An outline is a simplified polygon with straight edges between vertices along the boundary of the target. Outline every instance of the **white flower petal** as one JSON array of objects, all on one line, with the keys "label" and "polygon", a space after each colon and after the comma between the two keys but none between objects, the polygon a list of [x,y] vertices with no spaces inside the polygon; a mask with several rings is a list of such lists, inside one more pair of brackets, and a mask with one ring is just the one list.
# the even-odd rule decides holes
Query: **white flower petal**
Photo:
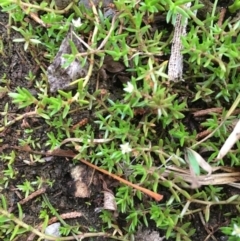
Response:
[{"label": "white flower petal", "polygon": [[123,154],[128,153],[132,151],[132,149],[129,144],[128,142],[124,144],[121,144],[120,146],[122,153]]},{"label": "white flower petal", "polygon": [[127,87],[124,88],[124,91],[130,93],[132,93],[134,89],[134,86],[131,84],[133,83],[127,82]]},{"label": "white flower petal", "polygon": [[235,236],[240,237],[240,227],[237,226],[239,225],[234,224],[233,230],[231,234]]},{"label": "white flower petal", "polygon": [[72,19],[72,24],[75,25],[73,26],[77,28],[81,26],[82,25],[81,20],[79,17],[77,20]]}]

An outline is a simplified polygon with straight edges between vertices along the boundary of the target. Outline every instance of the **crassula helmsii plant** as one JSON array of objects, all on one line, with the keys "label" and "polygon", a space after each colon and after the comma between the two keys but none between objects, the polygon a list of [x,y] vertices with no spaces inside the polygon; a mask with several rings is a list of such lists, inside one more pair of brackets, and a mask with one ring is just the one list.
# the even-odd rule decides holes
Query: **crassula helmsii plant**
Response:
[{"label": "crassula helmsii plant", "polygon": [[[124,238],[128,239],[143,224],[148,226],[151,219],[166,239],[191,240],[195,232],[195,228],[189,220],[190,215],[204,210],[206,222],[211,218],[211,205],[236,204],[239,198],[230,199],[224,195],[223,189],[215,186],[203,187],[192,191],[188,182],[173,175],[165,176],[163,174],[169,166],[174,165],[179,168],[188,169],[184,154],[184,148],[195,146],[196,151],[209,146],[211,154],[207,158],[212,166],[225,165],[225,161],[213,162],[221,146],[228,135],[227,127],[223,125],[211,138],[198,145],[197,130],[190,128],[186,118],[193,108],[204,108],[224,107],[222,113],[210,115],[202,121],[202,126],[210,130],[216,129],[219,124],[219,119],[223,118],[239,93],[239,22],[231,18],[226,19],[220,27],[217,23],[218,17],[213,8],[206,19],[199,19],[194,10],[202,7],[201,1],[177,1],[166,0],[161,2],[152,0],[140,1],[130,1],[118,0],[114,2],[117,12],[117,17],[112,19],[105,18],[102,10],[94,7],[87,10],[82,7],[78,8],[76,2],[70,3],[73,10],[69,15],[46,2],[31,4],[25,1],[4,0],[1,4],[2,11],[10,12],[11,31],[18,31],[22,37],[14,40],[24,44],[24,50],[36,57],[31,48],[44,51],[45,60],[50,63],[54,58],[62,41],[70,27],[78,34],[89,40],[90,46],[85,53],[79,53],[72,45],[72,53],[65,56],[69,65],[76,57],[85,62],[92,58],[99,61],[87,77],[76,81],[77,87],[73,90],[60,90],[54,94],[49,93],[46,69],[39,63],[42,70],[41,76],[33,76],[30,72],[27,81],[31,81],[37,91],[37,95],[33,95],[27,88],[20,87],[15,90],[6,90],[14,103],[20,108],[32,107],[34,115],[43,118],[51,130],[47,135],[45,146],[31,139],[31,129],[26,140],[18,142],[39,149],[44,148],[55,149],[67,138],[81,138],[81,144],[73,143],[72,148],[78,149],[82,158],[111,172],[124,177],[130,181],[153,191],[165,194],[164,200],[158,203],[148,198],[141,192],[123,184],[114,189],[119,213],[125,215],[128,224],[125,228]],[[114,99],[110,92],[101,95],[99,90],[90,91],[91,76],[100,67],[106,54],[112,56],[113,60],[123,62],[129,77],[127,81],[119,84],[120,95]],[[182,38],[184,59],[184,76],[185,82],[175,83],[168,81],[167,71],[168,59],[170,54],[172,34],[177,14],[182,14],[188,18],[187,35]],[[71,129],[73,122],[70,114],[76,109],[94,111],[91,123],[82,128]],[[27,13],[20,9],[27,6],[29,12],[41,10],[41,19],[48,27],[34,27],[23,20]],[[10,178],[14,178],[13,159],[2,154],[2,158],[8,165],[4,172],[4,178],[1,184],[7,186]],[[111,212],[104,210],[100,216],[108,228],[114,227],[115,220]],[[32,189],[29,181],[18,185],[27,195]],[[234,156],[230,154],[231,166],[238,165],[239,153],[235,151]],[[160,27],[154,25],[154,17],[159,15],[165,18]],[[10,217],[8,230],[15,230],[14,235],[20,235],[20,231],[13,228]],[[91,140],[100,138],[111,141],[95,144]],[[192,7],[186,10],[182,5],[188,2],[192,2]],[[236,223],[231,233],[225,230],[229,234],[237,236]],[[4,126],[11,126],[13,122],[6,118]],[[7,209],[3,198],[2,209]],[[233,114],[232,119],[238,116]],[[234,4],[232,10],[238,5]],[[7,213],[2,212],[2,217]],[[200,208],[195,204],[201,204]]]}]

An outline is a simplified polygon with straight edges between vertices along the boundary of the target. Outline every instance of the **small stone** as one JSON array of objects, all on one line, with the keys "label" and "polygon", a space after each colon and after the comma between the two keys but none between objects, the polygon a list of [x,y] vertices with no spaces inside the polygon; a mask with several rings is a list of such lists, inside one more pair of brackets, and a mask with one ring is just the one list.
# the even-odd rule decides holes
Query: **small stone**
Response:
[{"label": "small stone", "polygon": [[[53,236],[58,237],[62,236],[60,234],[60,224],[61,223],[58,222],[54,223],[46,227],[45,232],[46,235],[50,235]],[[48,239],[45,239],[45,241],[48,241]]]}]

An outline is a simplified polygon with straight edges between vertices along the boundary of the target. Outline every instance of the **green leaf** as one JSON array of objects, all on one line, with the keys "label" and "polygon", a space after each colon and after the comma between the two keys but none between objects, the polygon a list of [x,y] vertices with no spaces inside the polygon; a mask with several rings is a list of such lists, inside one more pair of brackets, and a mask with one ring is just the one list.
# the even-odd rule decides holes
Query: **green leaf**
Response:
[{"label": "green leaf", "polygon": [[4,210],[7,210],[8,206],[7,205],[7,201],[4,195],[1,195],[2,206]]},{"label": "green leaf", "polygon": [[14,228],[14,229],[10,238],[10,241],[14,239],[15,238],[17,234],[19,229],[19,225],[16,225]]},{"label": "green leaf", "polygon": [[193,169],[193,170],[196,175],[200,175],[200,168],[195,155],[194,154],[191,149],[187,148],[186,151],[187,157],[186,159],[188,160],[189,164]]},{"label": "green leaf", "polygon": [[74,55],[78,54],[78,49],[77,48],[72,40],[69,40],[69,44],[71,48],[71,53]]},{"label": "green leaf", "polygon": [[23,212],[20,204],[18,203],[17,203],[19,215],[19,219],[22,220],[24,216],[23,217]]},{"label": "green leaf", "polygon": [[233,13],[240,9],[240,0],[235,0],[233,4],[232,5],[228,7],[230,12]]},{"label": "green leaf", "polygon": [[207,205],[204,211],[205,221],[208,222],[210,217],[210,205]]},{"label": "green leaf", "polygon": [[9,221],[10,219],[8,217],[1,215],[0,216],[0,222],[1,226],[5,223]]}]

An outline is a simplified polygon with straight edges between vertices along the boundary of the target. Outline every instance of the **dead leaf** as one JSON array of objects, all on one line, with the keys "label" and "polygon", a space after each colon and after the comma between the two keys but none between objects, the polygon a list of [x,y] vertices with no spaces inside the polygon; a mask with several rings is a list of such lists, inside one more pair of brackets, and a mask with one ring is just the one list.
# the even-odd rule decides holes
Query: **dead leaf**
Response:
[{"label": "dead leaf", "polygon": [[[221,173],[211,174],[210,176],[204,175],[197,176],[197,180],[200,186],[201,185],[221,185],[225,184],[237,186],[239,189],[240,187],[240,183],[233,183],[235,182],[239,182],[240,180],[240,170],[239,168],[235,168],[220,166],[222,167],[215,167],[214,166],[213,171],[221,171]],[[172,166],[167,166],[165,171],[160,173],[163,178],[164,177],[168,177],[181,179],[185,182],[190,183],[192,183],[192,175],[191,175],[189,170],[183,169],[179,167],[170,165]],[[151,174],[152,173],[159,169],[159,167],[153,167],[149,170]]]},{"label": "dead leaf", "polygon": [[230,150],[235,143],[239,140],[240,136],[240,121],[239,119],[235,127],[232,132],[229,136],[220,150],[218,155],[216,159],[218,160],[223,158]]},{"label": "dead leaf", "polygon": [[104,195],[104,209],[114,211],[118,210],[117,209],[117,205],[115,199],[114,194],[108,191],[103,191]]},{"label": "dead leaf", "polygon": [[83,65],[80,60],[77,59],[77,58],[73,60],[69,66],[65,67],[63,67],[67,62],[67,61],[64,57],[65,54],[70,54],[72,53],[71,44],[74,45],[78,52],[84,52],[84,49],[82,44],[76,36],[72,34],[71,30],[70,29],[66,36],[63,40],[60,46],[59,50],[54,59],[51,65],[48,67],[47,72],[48,81],[50,86],[50,91],[53,92],[57,92],[57,90],[72,89],[75,87],[69,84],[77,79],[82,78],[86,76],[88,69],[89,63],[87,60],[84,66]]},{"label": "dead leaf", "polygon": [[94,170],[85,165],[78,165],[71,169],[71,177],[73,178],[74,182],[74,187],[73,185],[74,191],[74,196],[77,197],[82,198],[86,198],[90,196],[91,190],[91,184],[95,184],[97,183],[97,179],[95,175],[94,174]]}]

